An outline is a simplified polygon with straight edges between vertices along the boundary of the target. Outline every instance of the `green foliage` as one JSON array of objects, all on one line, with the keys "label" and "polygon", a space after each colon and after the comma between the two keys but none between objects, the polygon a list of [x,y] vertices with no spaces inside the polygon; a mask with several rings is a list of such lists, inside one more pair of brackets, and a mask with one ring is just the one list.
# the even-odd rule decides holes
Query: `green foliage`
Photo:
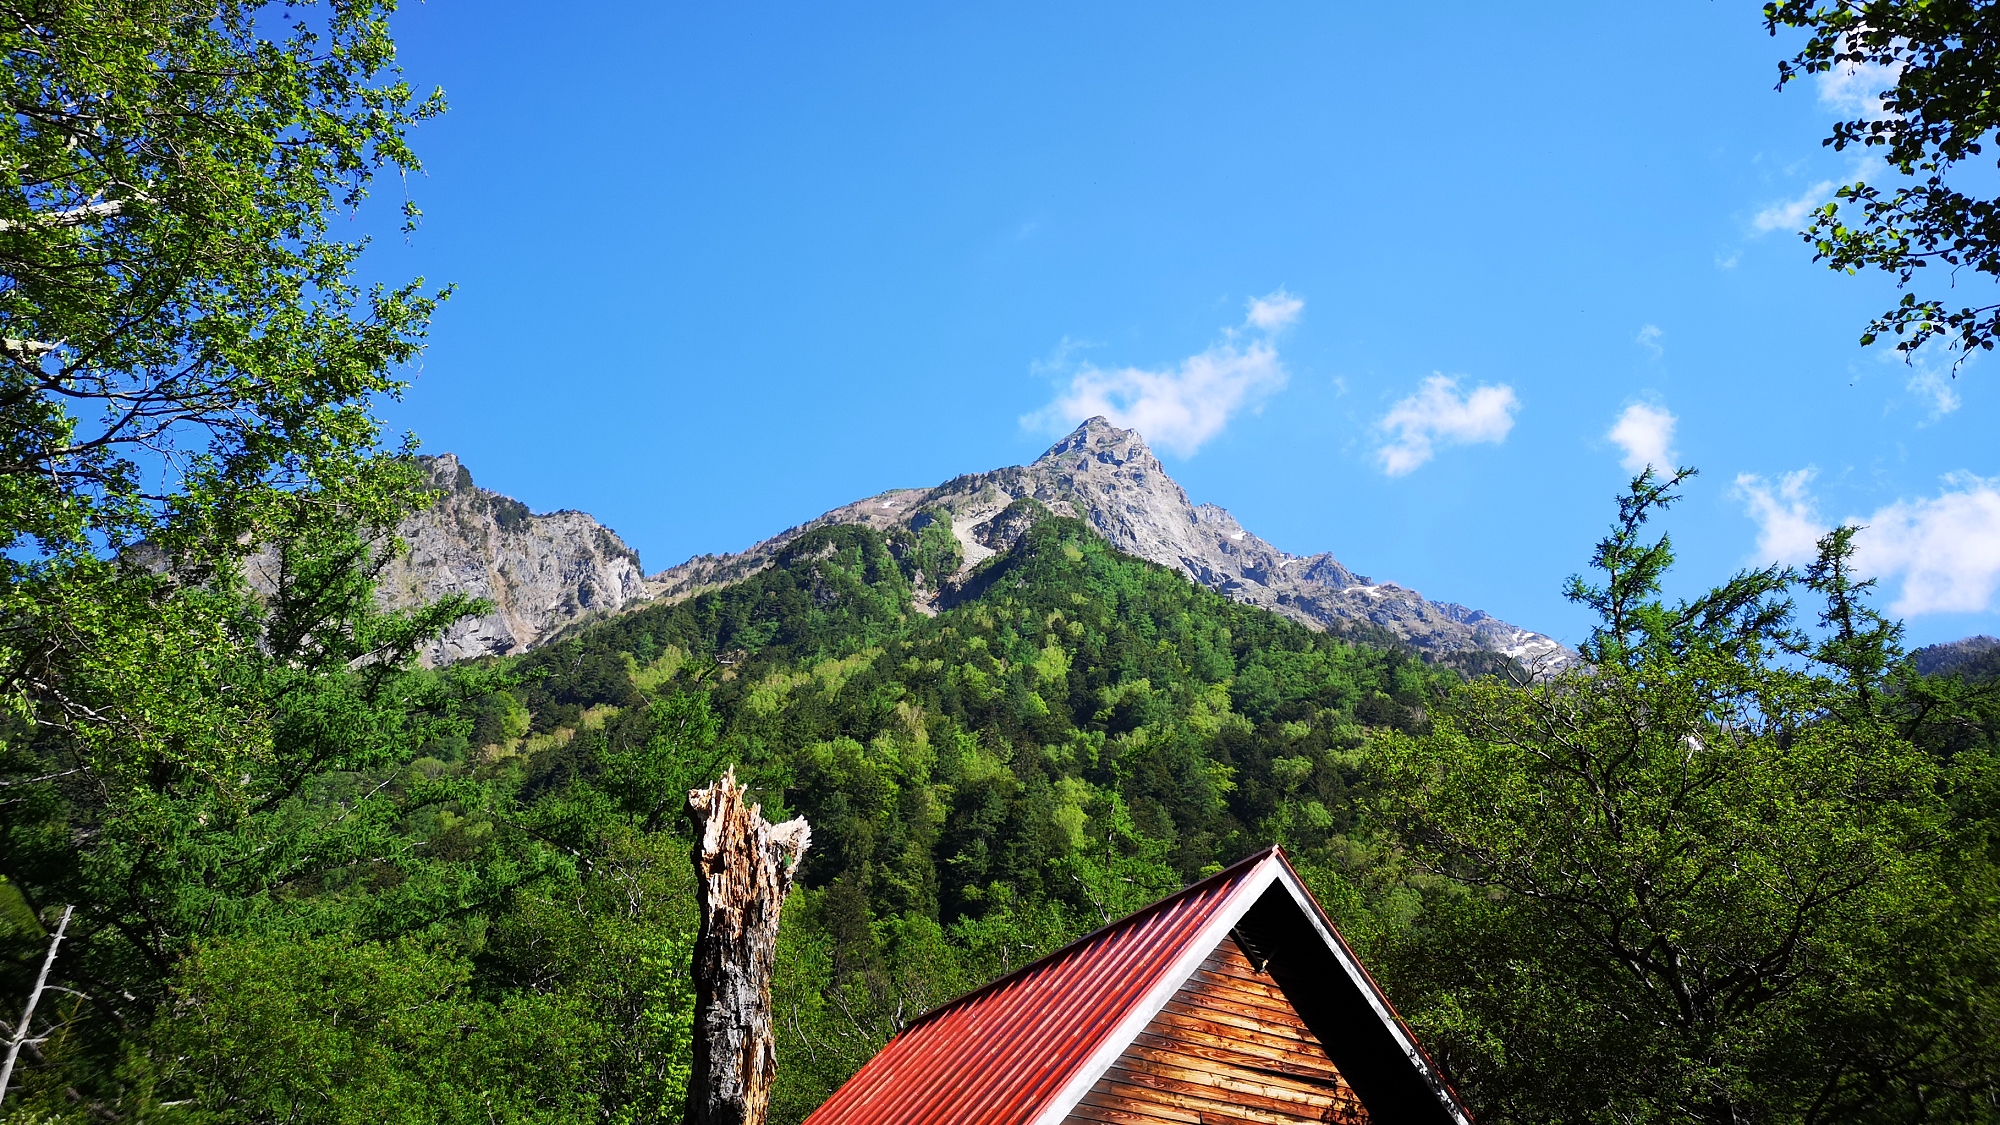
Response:
[{"label": "green foliage", "polygon": [[[406,133],[442,107],[399,81],[384,0],[77,3],[29,3],[0,30],[0,572],[0,999],[25,994],[60,906],[77,912],[5,1109],[11,1120],[651,1122],[672,1116],[689,1081],[695,891],[680,812],[687,790],[735,764],[775,817],[804,812],[816,839],[779,940],[777,1122],[796,1123],[909,1019],[1274,840],[1282,843],[1487,1120],[1862,1121],[1990,1118],[2000,997],[2000,687],[1978,676],[1918,677],[1847,571],[1851,532],[1835,532],[1807,572],[1751,571],[1686,604],[1657,596],[1671,548],[1639,534],[1679,481],[1638,480],[1577,598],[1601,614],[1581,671],[1526,687],[1467,675],[1515,671],[1496,655],[1426,666],[1378,633],[1317,634],[1113,551],[1085,525],[1022,502],[995,524],[1017,544],[968,572],[947,512],[926,511],[889,534],[838,526],[805,533],[745,582],[599,624],[528,656],[429,673],[410,659],[472,602],[379,613],[372,585],[422,481],[406,454],[382,450],[372,402],[397,392],[438,298],[416,283],[364,292],[351,280],[361,247],[328,236],[380,169],[418,170]],[[1784,76],[1859,62],[1903,63],[1884,118],[1838,125],[1830,144],[1883,145],[1900,171],[1930,178],[1889,198],[1853,184],[1809,232],[1834,266],[1911,272],[1931,259],[2000,274],[1981,227],[1993,205],[1944,185],[1989,129],[1988,6],[1774,3],[1766,21],[1814,33]],[[1874,327],[1990,348],[2000,313],[1909,298]],[[1825,605],[1814,629],[1796,627],[1790,597],[1803,588]]]},{"label": "green foliage", "polygon": [[156,1076],[139,1041],[167,996],[177,963],[200,941],[261,930],[280,914],[307,932],[396,933],[491,897],[536,863],[498,845],[478,863],[444,864],[417,847],[420,824],[477,823],[483,794],[466,790],[450,762],[465,749],[461,704],[491,690],[473,677],[431,677],[402,671],[422,641],[471,607],[461,598],[402,615],[373,612],[371,575],[393,545],[386,532],[420,498],[420,476],[403,455],[381,449],[372,400],[400,389],[397,368],[415,356],[435,300],[416,284],[364,292],[351,280],[360,246],[328,237],[334,215],[357,206],[377,169],[416,170],[405,133],[441,105],[417,98],[396,77],[385,2],[338,0],[320,7],[143,0],[19,5],[0,29],[0,100],[0,464],[0,874],[7,886],[0,989],[18,996],[58,907],[78,909],[56,971],[50,1037],[30,1048],[7,1105],[117,1117],[147,1105]]},{"label": "green foliage", "polygon": [[963,549],[952,529],[952,514],[946,510],[933,508],[916,514],[905,526],[893,529],[888,540],[891,550],[902,564],[906,575],[914,583],[934,591],[943,590],[963,564]]},{"label": "green foliage", "polygon": [[[1668,504],[1685,472],[1664,484],[1642,476],[1597,555],[1603,585],[1572,580],[1573,596],[1598,610],[1601,621],[1585,648],[1594,665],[1524,690],[1491,681],[1470,684],[1434,710],[1430,733],[1379,735],[1369,749],[1385,778],[1398,836],[1435,882],[1413,924],[1376,944],[1400,1002],[1484,1119],[1534,1121],[1985,1120],[2000,1069],[1995,968],[2000,962],[1989,829],[1963,817],[1991,791],[1991,725],[1977,753],[1944,754],[1919,721],[1936,689],[1907,672],[1895,678],[1897,629],[1867,610],[1846,571],[1853,530],[1834,532],[1805,576],[1774,570],[1746,573],[1690,603],[1660,600],[1659,579],[1673,560],[1668,542],[1639,539],[1647,515]],[[1786,592],[1800,585],[1826,603],[1816,634],[1793,627]]]},{"label": "green foliage", "polygon": [[[0,95],[7,107],[0,142],[0,435],[0,537],[9,545],[12,576],[53,578],[95,543],[121,547],[148,536],[207,563],[258,529],[273,484],[334,486],[367,458],[379,430],[369,400],[401,388],[393,369],[414,357],[434,302],[417,284],[362,294],[349,279],[361,246],[328,238],[332,217],[359,204],[376,169],[419,170],[405,133],[443,107],[438,95],[421,101],[396,77],[383,0],[332,0],[322,9],[274,10],[260,0],[194,5],[177,0],[128,3],[36,3],[16,12],[0,30]],[[396,492],[342,496],[352,513],[380,517],[408,501],[408,481]]]},{"label": "green foliage", "polygon": [[582,1094],[587,1061],[578,1054],[602,1033],[594,1024],[598,1016],[575,999],[518,991],[497,1004],[472,995],[470,962],[454,951],[411,940],[380,944],[277,933],[213,943],[186,959],[176,973],[176,1008],[159,1044],[174,1060],[163,1081],[193,1100],[184,1120],[242,1122],[322,1121],[356,1125],[399,1123],[574,1121],[591,1107]]},{"label": "green foliage", "polygon": [[[66,1113],[77,1089],[102,1111],[208,1120],[661,1120],[682,1103],[688,1078],[694,893],[684,794],[734,764],[774,817],[806,814],[816,837],[779,937],[777,1122],[796,1123],[912,1018],[1273,841],[1280,842],[1485,1120],[1847,1120],[1976,1116],[1993,1086],[1996,1007],[2000,690],[1980,679],[1917,677],[1847,571],[1852,532],[1836,532],[1807,572],[1751,571],[1688,603],[1658,597],[1671,546],[1641,534],[1680,478],[1638,480],[1575,597],[1600,611],[1586,669],[1544,684],[1482,678],[1295,625],[1114,551],[1081,522],[1041,517],[1007,550],[916,606],[923,569],[888,536],[858,526],[814,530],[737,585],[606,621],[534,654],[436,673],[400,671],[402,657],[444,618],[381,619],[368,608],[367,547],[351,535],[294,535],[268,596],[211,583],[245,630],[204,698],[236,701],[237,754],[209,773],[93,765],[133,796],[107,812],[53,780],[5,810],[9,857],[39,857],[0,892],[0,926],[19,984],[42,939],[34,900],[78,901],[101,925],[72,965],[78,984],[116,978],[135,997],[121,1026],[70,994],[55,1004],[61,1026],[24,1071],[23,1112]],[[68,826],[90,817],[95,844],[64,870]],[[1811,630],[1791,620],[1798,590],[1825,605]],[[276,1060],[245,1079],[240,1058]]]},{"label": "green foliage", "polygon": [[[1887,191],[1863,181],[1845,185],[1820,209],[1802,235],[1831,268],[1851,273],[1867,267],[1892,274],[1907,288],[1925,267],[1943,265],[1952,279],[1963,269],[1990,276],[2000,275],[2000,241],[1994,234],[2000,207],[1986,178],[1959,167],[1981,156],[2000,117],[1994,93],[2000,74],[2000,10],[1988,3],[1927,0],[1772,0],[1764,6],[1765,24],[1774,36],[1782,28],[1805,30],[1808,39],[1793,57],[1780,63],[1780,88],[1800,75],[1854,70],[1864,77],[1880,76],[1879,103],[1854,119],[1837,122],[1823,144],[1838,151],[1853,145],[1870,151],[1909,182]],[[1873,320],[1860,340],[1865,345],[1892,331],[1900,352],[1911,354],[1933,338],[1949,336],[1962,355],[1993,348],[2000,335],[2000,303],[1947,305],[1944,299],[1907,292],[1895,306]]]}]

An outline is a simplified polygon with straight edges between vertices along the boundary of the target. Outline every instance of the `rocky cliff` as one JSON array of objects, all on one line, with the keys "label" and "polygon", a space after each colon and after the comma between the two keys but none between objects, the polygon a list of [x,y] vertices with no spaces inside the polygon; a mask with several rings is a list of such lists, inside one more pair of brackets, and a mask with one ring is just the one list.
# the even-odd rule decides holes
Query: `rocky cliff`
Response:
[{"label": "rocky cliff", "polygon": [[405,519],[396,530],[408,549],[388,563],[379,581],[378,600],[390,607],[418,604],[455,591],[490,600],[495,608],[486,616],[460,621],[421,655],[424,663],[433,666],[473,657],[524,652],[573,623],[614,612],[651,594],[636,552],[589,515],[574,511],[534,514],[521,502],[475,485],[471,473],[451,454],[421,460],[439,497],[432,506]]}]

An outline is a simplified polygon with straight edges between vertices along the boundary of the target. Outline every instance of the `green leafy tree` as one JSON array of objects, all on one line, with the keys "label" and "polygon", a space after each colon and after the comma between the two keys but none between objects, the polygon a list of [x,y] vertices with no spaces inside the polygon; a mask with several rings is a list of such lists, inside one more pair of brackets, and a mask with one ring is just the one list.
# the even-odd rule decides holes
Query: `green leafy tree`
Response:
[{"label": "green leafy tree", "polygon": [[[1648,471],[1621,502],[1620,519],[1594,556],[1600,581],[1572,580],[1570,595],[1599,613],[1580,669],[1536,686],[1476,681],[1436,707],[1428,735],[1384,734],[1373,744],[1401,841],[1433,877],[1420,919],[1376,948],[1424,1037],[1486,1120],[1666,1122],[1988,1120],[1996,1073],[1996,930],[1986,827],[1953,814],[1954,796],[1981,792],[1990,764],[1973,753],[1951,761],[1912,740],[1905,695],[1893,678],[1898,629],[1871,612],[1847,570],[1852,528],[1828,535],[1808,572],[1750,571],[1689,602],[1659,596],[1673,554],[1667,537],[1647,541],[1643,527],[1688,473],[1657,481]],[[1817,630],[1797,627],[1788,593],[1801,586],[1825,604]]]},{"label": "green leafy tree", "polygon": [[9,1098],[123,1114],[139,1106],[149,1079],[136,1050],[184,954],[205,936],[245,930],[277,902],[305,903],[308,930],[349,924],[390,932],[479,899],[517,876],[511,859],[452,867],[409,845],[419,823],[469,847],[481,795],[413,762],[460,737],[456,707],[477,685],[401,671],[424,638],[470,607],[462,598],[405,615],[374,612],[370,577],[396,520],[421,496],[409,459],[381,448],[373,401],[398,389],[437,299],[418,284],[363,292],[351,279],[362,245],[330,236],[332,220],[358,206],[378,170],[417,171],[405,134],[442,104],[415,96],[396,74],[386,0],[331,0],[324,4],[29,1],[0,15],[0,511],[0,865],[8,924],[7,996],[53,908],[73,903],[78,915],[56,968],[58,1033],[33,1048]]},{"label": "green leafy tree", "polygon": [[591,1024],[599,1015],[575,997],[520,992],[496,1003],[475,995],[470,962],[454,948],[412,940],[383,943],[275,932],[211,943],[180,964],[176,972],[177,1010],[159,1040],[170,1060],[163,1082],[185,1096],[176,1118],[192,1122],[325,1122],[340,1125],[427,1125],[574,1121],[591,1114],[585,1050],[601,1035]]},{"label": "green leafy tree", "polygon": [[[1874,87],[1865,91],[1870,103],[1856,116],[1836,123],[1823,143],[1838,152],[1852,147],[1881,159],[1902,182],[1887,186],[1859,181],[1839,187],[1834,199],[1818,209],[1804,235],[1822,262],[1847,273],[1869,268],[1889,273],[1906,289],[1918,281],[1920,270],[1942,266],[1937,288],[1953,288],[1962,273],[2000,277],[2000,200],[1977,168],[2000,116],[2000,5],[1972,0],[1775,0],[1763,6],[1766,26],[1774,36],[1782,29],[1804,30],[1808,37],[1797,53],[1780,64],[1779,88],[1805,74],[1839,74]],[[1899,351],[1910,354],[1934,338],[1947,337],[1962,356],[1976,349],[1991,350],[2000,338],[2000,302],[1937,295],[1907,292],[1895,306],[1874,319],[1860,340],[1865,345],[1893,332]]]}]

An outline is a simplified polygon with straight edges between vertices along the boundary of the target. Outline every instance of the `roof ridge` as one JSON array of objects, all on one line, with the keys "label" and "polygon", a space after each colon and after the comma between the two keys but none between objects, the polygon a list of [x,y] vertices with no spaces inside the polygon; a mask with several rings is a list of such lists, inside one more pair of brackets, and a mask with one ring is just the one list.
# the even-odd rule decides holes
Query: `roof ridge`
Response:
[{"label": "roof ridge", "polygon": [[1084,935],[996,979],[926,1011],[911,1020],[890,1041],[969,1002],[1002,988],[1031,972],[1038,970],[1083,946],[1093,943],[1109,933],[1142,923],[1146,919],[1193,896],[1257,866],[1274,855],[1284,860],[1282,848],[1274,844],[1261,849],[1217,872],[1184,887],[1179,891]]}]

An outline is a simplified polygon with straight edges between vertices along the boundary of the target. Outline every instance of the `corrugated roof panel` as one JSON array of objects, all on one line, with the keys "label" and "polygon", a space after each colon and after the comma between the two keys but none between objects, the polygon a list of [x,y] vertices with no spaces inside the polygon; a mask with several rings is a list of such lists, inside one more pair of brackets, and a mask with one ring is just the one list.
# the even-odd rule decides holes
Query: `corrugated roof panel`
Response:
[{"label": "corrugated roof panel", "polygon": [[1269,848],[1216,875],[921,1017],[897,1036],[809,1118],[806,1125],[1028,1125],[1078,1073],[1140,1001],[1163,984],[1191,943],[1258,874],[1264,863],[1283,863]]}]

